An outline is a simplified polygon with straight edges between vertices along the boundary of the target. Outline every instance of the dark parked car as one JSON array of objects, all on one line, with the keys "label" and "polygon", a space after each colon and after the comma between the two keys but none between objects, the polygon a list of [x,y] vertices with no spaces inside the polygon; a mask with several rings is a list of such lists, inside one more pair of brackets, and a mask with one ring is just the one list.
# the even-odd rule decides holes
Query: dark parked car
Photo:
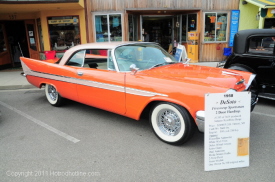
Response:
[{"label": "dark parked car", "polygon": [[275,54],[274,50],[275,34],[275,29],[251,29],[247,30],[243,30],[236,33],[234,38],[233,53],[229,56],[227,60],[218,63],[217,67],[246,71],[251,72],[256,74],[256,78],[252,84],[252,90],[259,93],[259,97],[275,100]]}]

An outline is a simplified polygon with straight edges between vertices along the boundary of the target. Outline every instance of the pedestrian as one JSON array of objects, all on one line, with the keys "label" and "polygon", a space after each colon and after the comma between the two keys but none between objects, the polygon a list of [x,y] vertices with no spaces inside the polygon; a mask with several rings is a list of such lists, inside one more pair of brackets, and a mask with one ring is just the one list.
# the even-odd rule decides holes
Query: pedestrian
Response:
[{"label": "pedestrian", "polygon": [[150,42],[150,38],[148,32],[146,30],[143,35],[144,37],[144,42]]}]

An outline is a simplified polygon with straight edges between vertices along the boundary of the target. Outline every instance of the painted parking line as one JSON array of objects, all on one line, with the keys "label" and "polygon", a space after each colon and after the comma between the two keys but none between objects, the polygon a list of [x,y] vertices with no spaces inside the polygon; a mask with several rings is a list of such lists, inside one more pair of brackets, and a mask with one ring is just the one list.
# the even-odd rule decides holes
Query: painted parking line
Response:
[{"label": "painted parking line", "polygon": [[76,143],[80,141],[80,140],[73,137],[53,127],[39,120],[38,120],[27,114],[9,105],[0,101],[0,104],[5,107],[11,110],[12,110],[22,116],[39,125],[60,136],[74,143]]},{"label": "painted parking line", "polygon": [[252,112],[252,114],[254,114],[266,116],[275,118],[275,115],[268,114],[257,112]]}]

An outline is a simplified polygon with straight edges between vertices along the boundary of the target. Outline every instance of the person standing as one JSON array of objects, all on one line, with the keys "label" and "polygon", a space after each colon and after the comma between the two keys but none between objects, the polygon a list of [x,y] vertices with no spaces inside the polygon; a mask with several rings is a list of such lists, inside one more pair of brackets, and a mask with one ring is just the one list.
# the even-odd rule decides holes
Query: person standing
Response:
[{"label": "person standing", "polygon": [[144,42],[150,42],[150,37],[147,31],[145,31],[143,35],[144,37]]}]

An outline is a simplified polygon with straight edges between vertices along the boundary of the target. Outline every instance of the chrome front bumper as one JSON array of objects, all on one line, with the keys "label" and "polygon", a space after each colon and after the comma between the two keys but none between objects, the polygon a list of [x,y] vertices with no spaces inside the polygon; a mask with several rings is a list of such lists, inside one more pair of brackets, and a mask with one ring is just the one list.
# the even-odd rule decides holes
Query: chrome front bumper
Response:
[{"label": "chrome front bumper", "polygon": [[205,120],[205,111],[197,111],[196,114],[196,120],[195,121],[197,125],[200,132],[204,132]]}]

